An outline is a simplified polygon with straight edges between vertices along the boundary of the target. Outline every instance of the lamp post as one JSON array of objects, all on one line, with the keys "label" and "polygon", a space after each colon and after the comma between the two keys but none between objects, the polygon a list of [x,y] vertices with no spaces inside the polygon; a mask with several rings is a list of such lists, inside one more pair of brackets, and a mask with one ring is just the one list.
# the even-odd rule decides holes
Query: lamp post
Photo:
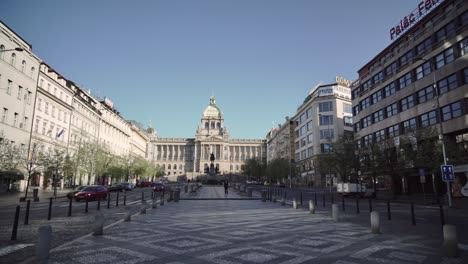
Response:
[{"label": "lamp post", "polygon": [[20,47],[15,47],[17,48],[10,49],[6,49],[4,50],[0,49],[0,54],[3,52],[12,51],[16,51],[20,52],[24,51],[24,49]]},{"label": "lamp post", "polygon": [[[433,85],[433,89],[435,94],[436,102],[436,115],[438,120],[439,128],[439,133],[438,137],[441,142],[442,150],[443,155],[444,165],[447,165],[447,162],[445,144],[443,134],[442,118],[439,107],[440,107],[439,98],[439,93],[436,79],[435,72],[436,68],[433,62],[434,61],[429,60],[419,57],[418,57],[413,60],[416,61],[421,60],[421,61],[429,63],[431,70]],[[451,189],[449,181],[446,181],[448,203],[449,207],[452,207]]]}]

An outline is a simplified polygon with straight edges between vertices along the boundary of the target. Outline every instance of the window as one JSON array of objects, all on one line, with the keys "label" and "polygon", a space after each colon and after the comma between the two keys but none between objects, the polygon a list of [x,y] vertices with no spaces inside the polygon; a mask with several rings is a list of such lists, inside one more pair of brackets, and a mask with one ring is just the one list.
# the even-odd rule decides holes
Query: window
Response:
[{"label": "window", "polygon": [[378,111],[374,113],[373,112],[373,117],[374,123],[375,123],[379,122],[385,118],[384,114],[384,112],[385,114],[384,109],[382,109]]},{"label": "window", "polygon": [[356,122],[358,123],[354,124],[354,132],[359,132],[360,130],[360,122]]},{"label": "window", "polygon": [[15,128],[17,126],[18,120],[18,116],[19,114],[15,112],[14,114],[13,125]]},{"label": "window", "polygon": [[359,107],[361,106],[357,105],[353,108],[353,115],[358,115],[360,111],[359,112]]},{"label": "window", "polygon": [[419,103],[422,103],[427,101],[428,100],[432,99],[434,97],[434,93],[433,86],[431,85],[427,87],[422,89],[417,92],[418,100]]},{"label": "window", "polygon": [[411,50],[406,53],[406,54],[401,57],[400,58],[400,66],[406,65],[412,58],[413,57],[412,50]]},{"label": "window", "polygon": [[394,103],[386,107],[386,116],[387,118],[392,116],[398,113],[398,107],[397,103]]},{"label": "window", "polygon": [[67,118],[67,114],[68,113],[64,112],[64,123],[67,123],[68,119]]},{"label": "window", "polygon": [[383,93],[382,90],[380,90],[370,96],[372,97],[372,104],[374,104],[382,100],[384,98],[382,97]]},{"label": "window", "polygon": [[443,94],[448,92],[449,91],[454,89],[458,86],[456,74],[452,74],[446,78],[441,80],[438,82],[439,94]]},{"label": "window", "polygon": [[309,147],[307,150],[309,158],[310,157],[314,156],[313,155],[313,147]]},{"label": "window", "polygon": [[414,99],[414,95],[411,95],[405,98],[400,101],[401,105],[401,111],[404,111],[414,106],[415,104]]},{"label": "window", "polygon": [[466,68],[463,70],[464,80],[464,84],[468,84],[468,68]]},{"label": "window", "polygon": [[205,129],[209,129],[209,123],[207,122],[205,122]]},{"label": "window", "polygon": [[422,127],[425,127],[436,124],[437,122],[436,110],[429,112],[424,114],[420,116],[420,122]]},{"label": "window", "polygon": [[42,79],[40,79],[39,87],[44,88],[43,85],[44,80]]},{"label": "window", "polygon": [[372,135],[367,135],[363,137],[363,140],[364,146],[368,146],[373,143],[373,135],[371,134]]},{"label": "window", "polygon": [[397,124],[388,128],[388,137],[391,138],[395,137],[400,135],[399,124]]},{"label": "window", "polygon": [[310,144],[313,142],[313,134],[309,134],[307,137],[307,141],[309,145]]},{"label": "window", "polygon": [[59,121],[62,121],[62,111],[60,108],[58,111],[58,117]]},{"label": "window", "polygon": [[416,129],[417,127],[417,125],[416,118],[412,118],[403,122],[403,127],[404,133],[407,133]]},{"label": "window", "polygon": [[372,84],[372,80],[368,80],[370,81],[365,82],[362,87],[363,91],[367,91],[371,88]]},{"label": "window", "polygon": [[319,146],[321,146],[321,153],[330,153],[332,149],[332,145],[329,143],[323,143]]},{"label": "window", "polygon": [[370,105],[370,97],[368,97],[366,98],[360,102],[361,110],[363,110],[369,107]]},{"label": "window", "polygon": [[38,133],[39,129],[39,127],[40,119],[36,119],[34,126],[34,132],[37,133]]},{"label": "window", "polygon": [[462,56],[468,53],[468,38],[466,38],[461,41],[460,42],[460,48],[461,54]]},{"label": "window", "polygon": [[31,69],[31,73],[30,71],[31,76],[29,77],[34,78],[35,72],[35,67],[32,67]]},{"label": "window", "polygon": [[310,109],[307,109],[307,118],[313,117],[312,116],[312,108],[308,108]]},{"label": "window", "polygon": [[23,72],[24,73],[26,69],[26,62],[27,61],[23,60],[21,66],[21,72]]},{"label": "window", "polygon": [[32,92],[31,92],[27,89],[28,90],[27,99],[27,104],[29,104],[30,106],[31,102]]},{"label": "window", "polygon": [[412,81],[411,76],[411,72],[410,72],[406,74],[399,79],[400,89],[401,89],[409,85]]},{"label": "window", "polygon": [[302,139],[301,137],[300,143],[300,147],[303,147],[307,145],[307,137],[303,137]]},{"label": "window", "polygon": [[4,57],[4,53],[6,53],[2,51],[5,50],[5,46],[4,45],[0,45],[0,59],[3,59]]},{"label": "window", "polygon": [[375,137],[374,135],[375,141],[375,142],[379,142],[386,139],[385,136],[385,131],[383,128],[382,130],[375,132]]},{"label": "window", "polygon": [[375,75],[374,74],[373,80],[374,84],[380,83],[380,82],[383,78],[383,73],[381,70],[380,72]]},{"label": "window", "polygon": [[38,111],[42,111],[42,100],[43,99],[39,98],[38,97],[37,106]]},{"label": "window", "polygon": [[429,37],[426,39],[416,47],[416,51],[418,55],[422,55],[423,54],[430,49],[432,43],[431,38],[432,37]]},{"label": "window", "polygon": [[304,127],[303,125],[300,129],[300,136],[305,135],[306,131],[306,127],[307,128],[305,124]]},{"label": "window", "polygon": [[6,92],[7,94],[11,94],[12,87],[12,83],[13,84],[11,80],[8,80]]},{"label": "window", "polygon": [[308,122],[307,125],[307,131],[308,131],[312,130],[313,126],[313,121],[312,120]]},{"label": "window", "polygon": [[453,48],[448,48],[450,49],[447,49],[436,56],[436,68],[438,69],[451,62],[455,59],[454,58]]},{"label": "window", "polygon": [[347,126],[352,127],[353,123],[353,121],[352,116],[345,116],[343,117],[344,123],[344,125]]},{"label": "window", "polygon": [[332,102],[322,102],[324,103],[319,103],[319,112],[324,112],[333,111],[333,106]]},{"label": "window", "polygon": [[1,121],[1,122],[5,123],[7,122],[8,114],[8,110],[7,108],[3,108],[2,116]]},{"label": "window", "polygon": [[305,113],[301,115],[300,118],[300,124],[303,124],[306,120],[306,114]]},{"label": "window", "polygon": [[352,114],[352,105],[347,103],[343,103],[343,111],[344,113],[348,113]]},{"label": "window", "polygon": [[48,114],[49,112],[48,111],[49,107],[49,103],[47,102],[45,102],[45,113]]},{"label": "window", "polygon": [[325,139],[334,138],[334,129],[321,129],[320,132],[320,139]]},{"label": "window", "polygon": [[395,93],[396,91],[395,83],[390,83],[390,84],[384,87],[385,98],[386,97],[387,97]]},{"label": "window", "polygon": [[393,63],[386,67],[385,70],[385,75],[388,76],[393,75],[396,71],[397,67],[397,63],[395,62],[393,62]]},{"label": "window", "polygon": [[23,88],[20,86],[18,86],[18,88],[17,99],[21,100],[22,96]]},{"label": "window", "polygon": [[211,122],[211,129],[215,129],[215,122]]},{"label": "window", "polygon": [[446,121],[451,119],[456,118],[462,115],[461,102],[459,101],[443,107],[442,110],[442,117],[443,121]]},{"label": "window", "polygon": [[370,115],[362,119],[362,128],[365,128],[371,125],[372,125],[372,116]]},{"label": "window", "polygon": [[430,62],[428,61],[421,65],[416,68],[416,79],[418,80],[431,73],[431,69]]},{"label": "window", "polygon": [[320,118],[319,123],[321,125],[333,125],[333,116],[331,115],[319,115],[319,120]]},{"label": "window", "polygon": [[17,54],[13,53],[11,55],[10,62],[10,66],[11,64],[14,68],[16,61],[16,55]]}]

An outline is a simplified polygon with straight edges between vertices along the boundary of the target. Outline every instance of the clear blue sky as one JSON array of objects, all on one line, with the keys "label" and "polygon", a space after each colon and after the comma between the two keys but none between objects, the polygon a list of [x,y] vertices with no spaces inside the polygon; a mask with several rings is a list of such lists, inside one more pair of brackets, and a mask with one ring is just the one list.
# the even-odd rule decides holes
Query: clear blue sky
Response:
[{"label": "clear blue sky", "polygon": [[233,138],[264,138],[273,123],[283,123],[285,116],[293,116],[310,89],[319,82],[330,83],[339,75],[353,81],[357,79],[357,70],[381,51],[390,43],[389,30],[416,8],[420,0],[328,0],[324,1],[266,0],[169,0],[165,1],[147,0],[124,1],[118,0],[43,1],[3,0],[0,5],[0,19],[32,45],[34,53],[64,76],[101,97],[106,96],[112,100],[125,119],[134,119],[146,124],[151,120],[160,137],[193,137],[203,111],[209,103],[209,97],[214,93],[218,105],[224,113],[225,123]]}]

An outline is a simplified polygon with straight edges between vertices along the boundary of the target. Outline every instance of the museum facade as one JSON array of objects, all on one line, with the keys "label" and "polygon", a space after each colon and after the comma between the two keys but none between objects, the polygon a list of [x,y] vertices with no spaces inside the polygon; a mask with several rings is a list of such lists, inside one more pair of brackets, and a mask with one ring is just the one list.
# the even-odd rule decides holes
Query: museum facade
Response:
[{"label": "museum facade", "polygon": [[266,140],[260,139],[230,139],[229,132],[224,125],[224,116],[222,112],[216,104],[215,98],[211,95],[210,103],[203,112],[200,125],[196,131],[195,138],[159,138],[153,131],[148,148],[148,154],[150,160],[164,169],[165,173],[170,179],[174,179],[178,176],[187,176],[188,179],[192,179],[197,176],[205,174],[205,168],[210,167],[210,155],[213,154],[215,158],[214,165],[219,174],[237,174],[241,172],[243,164],[246,160],[254,158],[260,160],[266,161]]}]

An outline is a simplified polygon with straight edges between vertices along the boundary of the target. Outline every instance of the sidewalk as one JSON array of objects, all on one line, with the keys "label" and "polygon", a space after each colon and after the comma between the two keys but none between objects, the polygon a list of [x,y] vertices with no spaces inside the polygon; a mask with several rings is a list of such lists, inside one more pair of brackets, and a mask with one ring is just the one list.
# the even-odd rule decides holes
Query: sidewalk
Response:
[{"label": "sidewalk", "polygon": [[[341,221],[333,222],[328,212],[321,212],[314,214],[282,206],[278,203],[242,200],[182,200],[153,210],[148,209],[146,214],[134,215],[131,222],[119,222],[105,228],[103,237],[88,235],[59,246],[51,251],[49,263],[136,263],[221,263],[225,264],[238,263],[270,263],[274,264],[315,263],[351,264],[356,263],[390,263],[394,264],[427,263],[467,263],[467,252],[460,250],[462,258],[446,259],[441,253],[441,242],[438,235],[416,228],[399,232],[398,226],[385,230],[379,235],[370,233],[370,227],[365,223],[360,225],[348,215]],[[222,187],[203,186],[197,196],[211,198],[224,198],[224,192]],[[241,197],[230,189],[229,197]],[[35,260],[31,259],[22,263],[34,263]]]},{"label": "sidewalk", "polygon": [[[9,205],[15,205],[20,204],[20,198],[25,196],[25,192],[14,191],[12,192],[0,193],[0,206]],[[39,189],[39,193],[38,194],[40,201],[43,201],[50,198],[50,197],[54,197],[54,191],[52,190],[47,190]],[[66,188],[62,189],[57,189],[57,197],[62,197],[72,190],[71,188]],[[35,188],[30,188],[28,191],[28,195],[27,199],[30,199],[32,203],[33,201],[33,189]]]}]

